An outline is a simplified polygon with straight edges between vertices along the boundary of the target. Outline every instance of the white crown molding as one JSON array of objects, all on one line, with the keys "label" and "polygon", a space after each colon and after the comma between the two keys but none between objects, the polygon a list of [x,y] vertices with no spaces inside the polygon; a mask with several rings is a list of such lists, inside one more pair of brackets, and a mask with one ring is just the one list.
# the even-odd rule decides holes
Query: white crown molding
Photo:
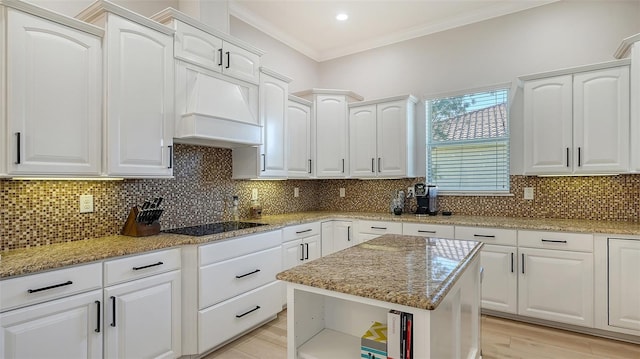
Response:
[{"label": "white crown molding", "polygon": [[292,48],[306,56],[318,62],[319,55],[317,51],[283,31],[274,26],[263,18],[253,12],[240,3],[232,0],[229,0],[228,6],[229,14],[258,29],[259,30]]},{"label": "white crown molding", "polygon": [[396,43],[447,30],[505,15],[522,11],[560,1],[560,0],[522,1],[501,3],[442,21],[437,23],[409,28],[373,40],[360,42],[323,51],[319,51],[305,44],[279,29],[238,2],[229,0],[229,11],[231,15],[253,26],[316,61],[321,62]]}]

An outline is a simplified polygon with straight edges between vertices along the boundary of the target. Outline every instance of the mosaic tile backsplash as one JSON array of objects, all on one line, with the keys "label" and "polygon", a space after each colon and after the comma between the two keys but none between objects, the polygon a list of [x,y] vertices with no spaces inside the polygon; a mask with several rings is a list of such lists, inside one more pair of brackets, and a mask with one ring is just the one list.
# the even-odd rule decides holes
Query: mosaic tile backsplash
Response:
[{"label": "mosaic tile backsplash", "polygon": [[[231,219],[232,195],[239,195],[241,217],[247,217],[252,189],[257,188],[264,215],[316,210],[386,212],[396,190],[403,189],[425,179],[379,180],[299,180],[277,181],[244,181],[231,179],[231,150],[187,145],[175,145],[174,179],[156,179],[113,181],[22,181],[0,180],[0,251],[100,237],[119,233],[131,207],[154,197],[163,197],[164,213],[161,220],[162,229],[182,227]],[[640,174],[596,177],[535,177],[511,176],[511,192],[514,196],[505,197],[487,196],[440,196],[440,210],[451,210],[454,214],[548,218],[565,218],[640,222]],[[94,213],[80,214],[78,210],[80,194],[92,194],[94,198]],[[523,200],[523,187],[534,187],[535,200]],[[346,188],[346,197],[339,198],[339,188]],[[293,198],[294,187],[299,187],[300,197]]]}]

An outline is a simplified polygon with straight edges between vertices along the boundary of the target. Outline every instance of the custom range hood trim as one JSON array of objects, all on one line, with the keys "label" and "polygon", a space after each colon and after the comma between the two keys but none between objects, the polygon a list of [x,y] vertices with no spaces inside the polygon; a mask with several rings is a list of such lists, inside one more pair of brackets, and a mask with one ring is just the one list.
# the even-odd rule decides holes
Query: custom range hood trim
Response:
[{"label": "custom range hood trim", "polygon": [[181,61],[176,61],[176,109],[177,113],[174,142],[215,147],[232,148],[252,146],[262,145],[261,137],[262,129],[258,115],[258,86],[221,75]]}]

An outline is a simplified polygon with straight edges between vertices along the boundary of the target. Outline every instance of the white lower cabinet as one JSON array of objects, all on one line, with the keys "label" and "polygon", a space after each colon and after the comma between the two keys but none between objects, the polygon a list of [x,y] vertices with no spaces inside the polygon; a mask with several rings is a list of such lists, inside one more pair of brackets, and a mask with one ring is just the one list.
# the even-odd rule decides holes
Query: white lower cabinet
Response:
[{"label": "white lower cabinet", "polygon": [[635,331],[630,333],[640,336],[640,280],[637,278],[640,273],[640,240],[609,238],[608,243],[608,325],[617,328]]},{"label": "white lower cabinet", "polygon": [[332,221],[322,222],[321,247],[322,257],[342,250],[353,246],[359,243],[355,239],[353,231],[353,221],[334,220]]},{"label": "white lower cabinet", "polygon": [[278,230],[233,238],[199,246],[188,246],[183,248],[183,314],[182,333],[183,347],[182,356],[202,355],[218,347],[276,316],[282,309],[282,283],[275,278],[276,274],[281,271],[282,261],[281,251],[282,231]]},{"label": "white lower cabinet", "polygon": [[403,234],[403,224],[400,222],[374,221],[365,220],[357,221],[357,226],[358,230],[357,237],[358,242],[361,243],[367,241],[385,234]]},{"label": "white lower cabinet", "polygon": [[586,327],[593,327],[594,319],[594,285],[593,254],[590,253],[519,247],[520,260],[518,292],[518,314],[526,316]]},{"label": "white lower cabinet", "polygon": [[427,237],[450,238],[454,238],[454,226],[448,225],[429,224],[419,223],[402,223],[402,235],[423,236]]},{"label": "white lower cabinet", "polygon": [[0,314],[0,326],[2,331],[0,337],[0,357],[8,359],[18,359],[85,358],[102,358],[102,346],[103,338],[102,334],[101,289],[89,292],[30,306]]},{"label": "white lower cabinet", "polygon": [[511,246],[485,245],[481,252],[481,265],[484,270],[482,284],[482,308],[515,314],[517,313],[517,301],[518,297],[517,284],[517,248]]}]

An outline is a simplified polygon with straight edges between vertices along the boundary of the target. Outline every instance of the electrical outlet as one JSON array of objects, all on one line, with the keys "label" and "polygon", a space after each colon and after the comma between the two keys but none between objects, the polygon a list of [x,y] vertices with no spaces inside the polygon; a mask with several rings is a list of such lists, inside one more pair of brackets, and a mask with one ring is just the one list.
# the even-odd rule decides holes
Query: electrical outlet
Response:
[{"label": "electrical outlet", "polygon": [[407,192],[406,194],[407,198],[413,198],[415,196],[414,187],[409,187],[407,188]]},{"label": "electrical outlet", "polygon": [[251,200],[258,200],[258,189],[254,188],[253,190],[252,188]]},{"label": "electrical outlet", "polygon": [[525,187],[524,190],[524,199],[527,200],[533,200],[534,198],[534,188],[532,187]]},{"label": "electrical outlet", "polygon": [[295,198],[299,197],[299,189],[300,188],[296,187],[294,189],[294,197],[297,197]]},{"label": "electrical outlet", "polygon": [[80,199],[79,203],[80,205],[79,212],[82,213],[90,213],[94,211],[93,195],[80,195]]},{"label": "electrical outlet", "polygon": [[346,196],[345,189],[346,188],[340,188],[340,197],[344,197]]}]

